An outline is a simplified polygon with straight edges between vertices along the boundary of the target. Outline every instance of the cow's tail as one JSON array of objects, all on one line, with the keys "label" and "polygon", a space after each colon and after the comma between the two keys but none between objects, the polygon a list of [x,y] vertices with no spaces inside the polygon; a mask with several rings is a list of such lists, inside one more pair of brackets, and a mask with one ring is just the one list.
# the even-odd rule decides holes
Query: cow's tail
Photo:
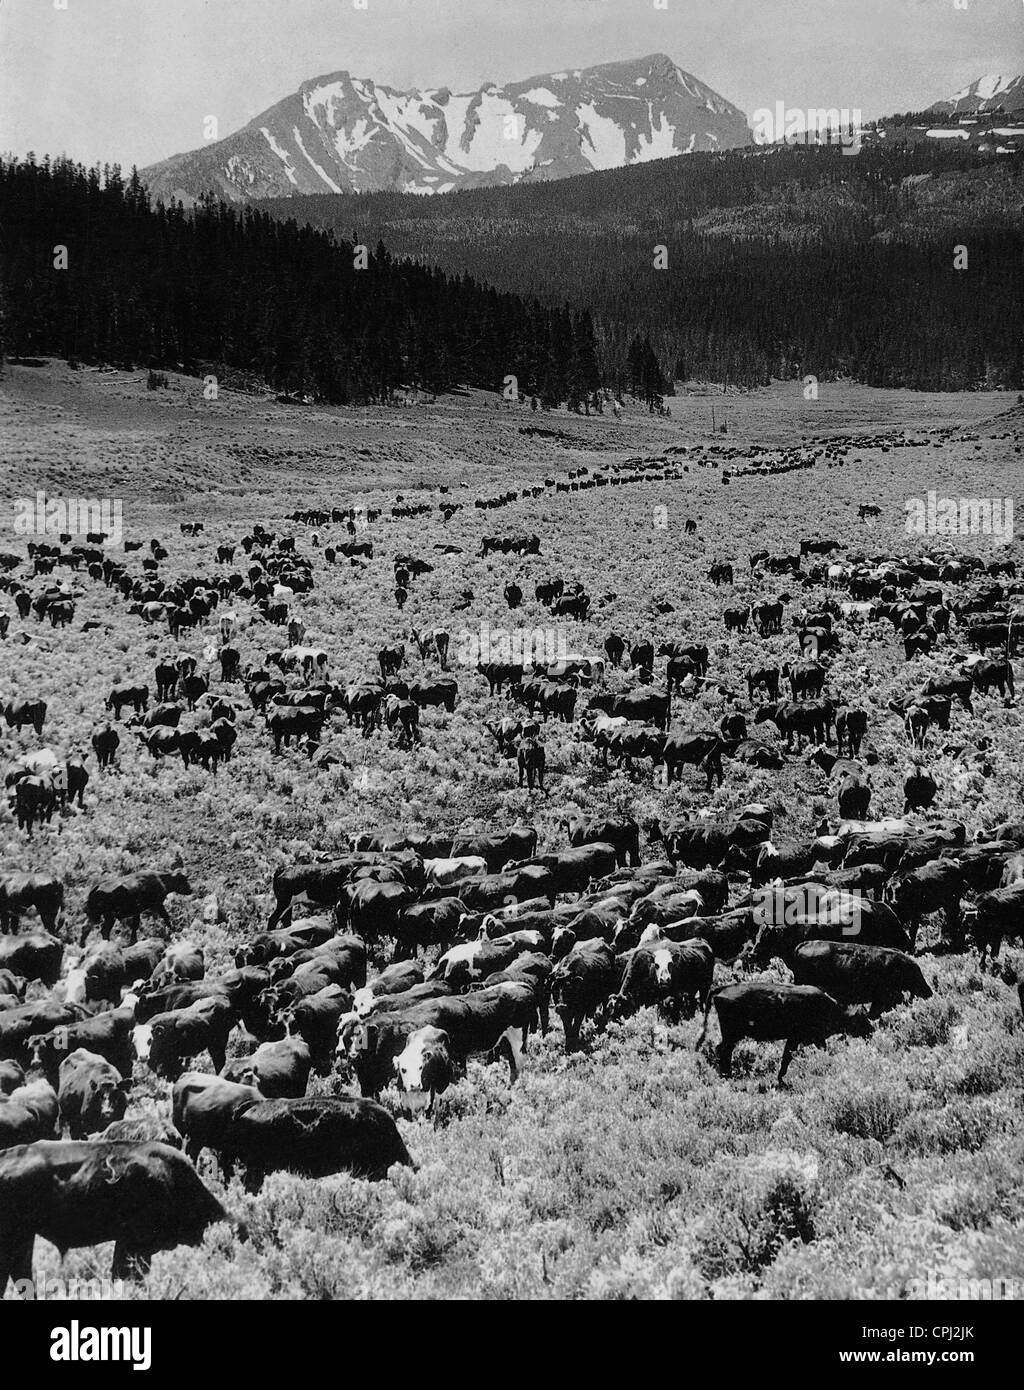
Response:
[{"label": "cow's tail", "polygon": [[710,989],[707,994],[701,1031],[695,1044],[695,1051],[699,1051],[704,1044],[707,1036],[711,1009],[718,994],[723,987]]}]

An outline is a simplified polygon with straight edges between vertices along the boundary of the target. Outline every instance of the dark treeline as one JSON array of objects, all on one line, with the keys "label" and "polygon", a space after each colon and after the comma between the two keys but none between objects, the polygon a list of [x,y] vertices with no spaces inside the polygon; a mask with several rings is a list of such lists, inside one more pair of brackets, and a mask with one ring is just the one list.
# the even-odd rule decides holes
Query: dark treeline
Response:
[{"label": "dark treeline", "polygon": [[[867,148],[853,159],[831,150],[796,147],[695,155],[558,182],[462,191],[435,198],[388,194],[273,200],[263,206],[349,236],[383,238],[391,251],[551,303],[586,305],[593,314],[602,374],[617,390],[629,382],[631,345],[637,332],[649,338],[666,374],[750,386],[808,373],[827,380],[848,375],[872,385],[944,390],[1023,385],[1024,233],[1020,216],[1022,156],[990,157],[962,148],[899,145]],[[954,246],[967,245],[968,270],[954,269]],[[657,245],[668,251],[668,269],[654,269]]]},{"label": "dark treeline", "polygon": [[[193,209],[152,207],[136,174],[126,181],[118,170],[30,159],[0,163],[0,249],[2,253],[3,349],[8,355],[50,355],[129,368],[176,368],[192,374],[219,370],[265,382],[275,389],[342,403],[387,399],[400,386],[439,392],[460,384],[497,389],[510,377],[544,404],[590,408],[600,387],[594,333],[589,314],[500,292],[470,278],[395,259],[381,246],[357,269],[355,248],[331,235],[251,208],[238,211],[213,202]],[[68,268],[55,268],[65,247]]]}]

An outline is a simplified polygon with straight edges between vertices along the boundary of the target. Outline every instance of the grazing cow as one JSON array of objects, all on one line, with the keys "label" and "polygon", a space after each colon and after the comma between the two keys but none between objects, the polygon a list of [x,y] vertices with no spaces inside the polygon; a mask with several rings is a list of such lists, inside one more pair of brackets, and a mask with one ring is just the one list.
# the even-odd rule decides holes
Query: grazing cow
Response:
[{"label": "grazing cow", "polygon": [[427,977],[427,983],[441,982],[453,990],[461,989],[492,974],[509,968],[518,957],[536,950],[540,939],[536,932],[520,931],[489,939],[485,938],[453,947],[443,953]]},{"label": "grazing cow", "polygon": [[450,713],[454,712],[458,694],[458,688],[455,680],[428,682],[414,682],[409,686],[408,697],[413,703],[422,708],[429,707],[442,707]]},{"label": "grazing cow", "polygon": [[[51,1140],[57,1138],[59,1115],[59,1104],[56,1092],[47,1080],[37,1079],[26,1082],[22,1073],[16,1086],[11,1087],[9,1096],[0,1089],[0,1150],[7,1150],[20,1145],[32,1144],[39,1140]],[[13,1065],[5,1062],[4,1067]]]},{"label": "grazing cow", "polygon": [[394,1070],[403,1099],[416,1109],[422,1100],[429,1104],[452,1083],[456,1071],[471,1055],[488,1054],[508,1058],[511,1082],[516,1080],[529,1033],[537,1024],[538,996],[536,981],[525,977],[486,985],[468,995],[428,1000],[393,1015],[398,1027],[407,1033],[405,1045],[394,1059]]},{"label": "grazing cow", "polygon": [[973,688],[973,682],[970,674],[944,673],[937,677],[930,677],[922,687],[919,695],[910,699],[908,703],[924,704],[931,697],[938,697],[946,699],[957,699],[969,715],[974,713],[971,697]]},{"label": "grazing cow", "polygon": [[323,710],[310,705],[298,705],[287,707],[274,704],[267,716],[267,724],[273,737],[275,754],[280,754],[282,741],[287,748],[293,738],[311,737],[319,740],[325,717]]},{"label": "grazing cow", "polygon": [[680,768],[685,765],[692,765],[705,772],[707,780],[707,791],[711,790],[716,776],[720,787],[725,779],[722,758],[728,747],[718,733],[708,734],[672,735],[662,734],[649,736],[646,741],[645,754],[651,757],[654,766],[664,766],[666,786],[679,779]]},{"label": "grazing cow", "polygon": [[404,645],[384,646],[378,653],[378,660],[382,681],[386,681],[389,677],[397,675],[404,661],[405,651]]},{"label": "grazing cow", "polygon": [[698,1006],[703,1006],[712,987],[715,957],[712,948],[701,939],[681,943],[665,940],[638,947],[630,956],[617,993],[608,1002],[607,1015],[610,1020],[625,1019],[641,1007],[652,1005],[666,1010],[673,1021],[677,1021],[682,1011],[690,1017]]},{"label": "grazing cow", "polygon": [[58,1097],[62,1119],[72,1139],[84,1139],[105,1129],[107,1125],[123,1118],[127,1106],[130,1079],[126,1082],[115,1067],[103,1057],[84,1048],[79,1048],[67,1055],[60,1064]]},{"label": "grazing cow", "polygon": [[906,995],[921,999],[932,998],[932,991],[925,981],[920,966],[911,956],[893,949],[856,943],[813,940],[801,944],[794,953],[792,966],[795,984],[815,986],[834,998],[842,1008],[868,1003],[872,1018],[898,1006]]},{"label": "grazing cow", "polygon": [[25,873],[13,873],[0,876],[0,931],[9,932],[16,929],[21,915],[30,908],[35,908],[43,927],[49,932],[55,931],[64,901],[64,888],[60,881],[48,875]]},{"label": "grazing cow", "polygon": [[550,998],[562,1022],[567,1054],[579,1048],[582,1023],[585,1019],[597,1017],[619,985],[622,970],[610,945],[595,938],[577,943],[557,965],[550,978]]},{"label": "grazing cow", "polygon": [[352,1002],[354,1012],[360,1017],[365,1017],[377,1009],[408,995],[409,991],[423,984],[424,976],[422,967],[413,960],[402,960],[387,967],[367,985],[353,992]]},{"label": "grazing cow", "polygon": [[518,784],[522,788],[525,779],[529,791],[537,787],[541,792],[545,792],[544,781],[546,758],[544,745],[536,737],[520,740],[517,748]]},{"label": "grazing cow", "polygon": [[[103,939],[109,939],[114,923],[119,920],[128,924],[133,942],[138,932],[142,913],[148,913],[160,919],[169,930],[173,927],[164,902],[170,893],[190,895],[193,891],[185,874],[174,872],[157,873],[143,872],[120,877],[109,876],[89,890],[86,901],[86,911],[88,922],[101,922]],[[82,931],[83,944],[88,928],[86,923]]]},{"label": "grazing cow", "polygon": [[905,815],[913,811],[929,809],[933,805],[938,789],[937,784],[927,771],[918,766],[904,780],[904,790],[905,802],[903,811]]},{"label": "grazing cow", "polygon": [[312,1064],[312,1054],[309,1046],[302,1038],[287,1037],[281,1040],[262,1043],[252,1055],[229,1060],[223,1070],[225,1077],[240,1084],[254,1086],[266,1099],[299,1098],[305,1096]]},{"label": "grazing cow", "polygon": [[412,905],[400,914],[394,928],[393,961],[404,962],[416,955],[418,950],[437,944],[446,949],[455,938],[462,920],[466,915],[466,906],[460,897],[441,897]]},{"label": "grazing cow", "polygon": [[885,896],[899,914],[908,930],[913,947],[922,916],[939,911],[944,913],[946,926],[950,939],[959,946],[961,931],[961,901],[965,888],[963,871],[958,863],[949,857],[930,861],[918,867],[910,869],[890,881],[886,888]]},{"label": "grazing cow", "polygon": [[319,1178],[343,1171],[375,1180],[383,1179],[392,1165],[414,1166],[391,1115],[375,1101],[363,1098],[318,1096],[242,1102],[233,1109],[221,1141],[221,1159],[228,1164],[242,1163],[246,1169],[245,1184],[248,1191],[258,1190],[267,1174],[281,1170]]},{"label": "grazing cow", "polygon": [[112,1143],[96,1140],[35,1143],[0,1153],[0,1296],[10,1280],[31,1287],[34,1240],[37,1235],[55,1245],[62,1256],[70,1248],[116,1241],[111,1272],[114,1279],[133,1277],[158,1251],[182,1244],[199,1245],[208,1226],[227,1219],[224,1209],[201,1182],[193,1167],[178,1150],[156,1143]]},{"label": "grazing cow", "polygon": [[888,946],[898,950],[911,951],[911,943],[898,918],[887,904],[860,897],[853,891],[827,888],[816,882],[809,881],[776,889],[772,896],[759,902],[752,914],[757,933],[748,953],[752,964],[765,968],[775,957],[790,965],[796,948],[806,940],[847,940],[855,938],[860,944]]},{"label": "grazing cow", "polygon": [[[123,686],[112,688],[105,702],[106,707],[112,710],[116,719],[120,720],[123,707],[129,704],[136,715],[143,713],[148,707],[149,697],[149,689],[145,686]],[[158,699],[161,698],[158,691]]]},{"label": "grazing cow", "polygon": [[752,615],[762,637],[781,632],[782,628],[783,605],[781,601],[762,603],[753,607]]},{"label": "grazing cow", "polygon": [[485,874],[487,867],[485,859],[481,856],[461,856],[456,857],[424,859],[423,863],[426,884],[431,887],[448,887],[464,879]]},{"label": "grazing cow", "polygon": [[484,858],[489,874],[495,874],[511,861],[528,859],[535,853],[537,845],[537,831],[531,827],[514,827],[506,832],[463,836],[455,839],[451,847],[451,856],[480,856]]},{"label": "grazing cow", "polygon": [[839,814],[842,819],[865,819],[868,814],[872,792],[870,784],[859,775],[851,772],[841,780],[837,795]]},{"label": "grazing cow", "polygon": [[1001,661],[985,660],[975,662],[970,668],[970,675],[976,690],[986,695],[993,686],[997,688],[1001,697],[1015,697],[1014,678],[1012,664],[1005,659]]},{"label": "grazing cow", "polygon": [[225,1065],[227,1040],[236,1020],[235,1010],[226,999],[216,994],[199,999],[184,1008],[152,1016],[146,1023],[137,1024],[132,1035],[137,1059],[156,1074],[174,1080],[184,1070],[184,1062],[204,1052],[209,1054],[215,1071],[220,1072]]},{"label": "grazing cow", "polygon": [[[55,1029],[34,1035],[29,1045],[33,1065],[42,1069],[53,1085],[58,1084],[60,1064],[69,1054],[80,1048],[99,1055],[123,1074],[130,1073],[133,1060],[131,1037],[133,1009],[123,1006],[73,1021],[59,1023]],[[69,1009],[81,1001],[70,997],[64,1001]],[[71,972],[68,977],[69,983],[77,972]],[[86,1000],[86,1004],[95,1006],[94,1001]]]},{"label": "grazing cow", "polygon": [[1024,884],[1019,883],[980,895],[973,909],[964,909],[964,919],[980,952],[980,963],[984,965],[987,954],[994,963],[998,959],[1003,937],[1015,937],[1021,940],[1024,929]]},{"label": "grazing cow", "polygon": [[706,1038],[711,1007],[715,1008],[722,1038],[718,1049],[719,1071],[726,1077],[731,1074],[732,1054],[737,1043],[746,1038],[758,1041],[786,1041],[777,1082],[781,1086],[795,1051],[798,1047],[808,1045],[823,1047],[830,1036],[841,1033],[863,1037],[870,1036],[871,1026],[863,1016],[845,1014],[836,1000],[821,989],[811,986],[755,981],[720,988],[712,993],[707,1002],[703,1027],[696,1045],[699,1050]]},{"label": "grazing cow", "polygon": [[0,1097],[8,1097],[16,1090],[25,1083],[25,1074],[20,1064],[13,1060],[5,1059],[0,1061]]},{"label": "grazing cow", "polygon": [[64,947],[61,941],[45,932],[15,936],[0,936],[0,970],[8,970],[28,981],[37,980],[51,989],[59,979]]},{"label": "grazing cow", "polygon": [[857,708],[839,710],[835,719],[837,750],[841,758],[848,749],[848,755],[852,758],[859,757],[862,742],[867,733],[868,715],[865,710]]},{"label": "grazing cow", "polygon": [[402,913],[414,903],[417,895],[414,889],[401,882],[376,882],[369,879],[361,879],[342,888],[338,901],[339,918],[343,915],[352,931],[369,941],[377,941],[381,935],[394,936],[397,922]]},{"label": "grazing cow", "polygon": [[833,704],[828,700],[806,700],[802,701],[778,701],[760,707],[755,714],[754,723],[773,722],[781,735],[785,737],[787,750],[792,750],[794,735],[798,752],[804,738],[813,743],[831,744],[831,729],[834,716]]},{"label": "grazing cow", "polygon": [[604,646],[607,657],[613,667],[620,666],[626,650],[626,643],[621,637],[613,633],[606,640]]},{"label": "grazing cow", "polygon": [[793,701],[820,698],[828,672],[814,660],[803,660],[783,667],[783,674],[788,677]]},{"label": "grazing cow", "polygon": [[445,629],[437,628],[421,633],[415,628],[411,628],[410,633],[418,648],[421,660],[425,661],[427,656],[432,654],[436,656],[442,670],[447,669],[447,661],[450,642],[450,633]]},{"label": "grazing cow", "polygon": [[723,615],[726,632],[746,632],[751,610],[747,608],[727,608]]},{"label": "grazing cow", "polygon": [[919,705],[912,705],[906,712],[904,716],[904,726],[911,746],[920,750],[924,750],[928,731],[931,722],[928,710]]},{"label": "grazing cow", "polygon": [[605,694],[592,697],[588,707],[588,714],[604,714],[612,718],[624,718],[630,721],[651,724],[663,732],[667,729],[671,710],[671,698],[668,694],[640,691],[631,691],[621,695]]},{"label": "grazing cow", "polygon": [[8,727],[15,727],[20,733],[25,725],[30,725],[35,731],[37,735],[41,736],[47,712],[47,703],[42,700],[17,700],[6,703],[4,714]]},{"label": "grazing cow", "polygon": [[754,691],[761,687],[765,688],[769,701],[777,701],[780,675],[779,669],[772,667],[752,667],[747,670],[745,678],[748,686],[749,698],[753,701]]},{"label": "grazing cow", "polygon": [[117,749],[120,742],[119,735],[112,725],[106,724],[92,732],[91,742],[100,770],[113,766]]},{"label": "grazing cow", "polygon": [[639,866],[641,862],[639,838],[640,829],[636,821],[628,816],[620,816],[607,819],[593,819],[580,815],[567,817],[563,822],[570,846],[577,847],[598,842],[610,844],[615,848],[617,865],[622,868],[626,865]]}]

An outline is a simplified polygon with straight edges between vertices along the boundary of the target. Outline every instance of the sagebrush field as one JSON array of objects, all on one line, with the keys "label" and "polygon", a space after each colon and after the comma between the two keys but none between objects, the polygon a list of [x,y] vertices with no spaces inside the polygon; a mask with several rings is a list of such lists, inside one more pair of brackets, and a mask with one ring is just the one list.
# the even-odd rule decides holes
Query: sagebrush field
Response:
[{"label": "sagebrush field", "polygon": [[[1024,559],[1017,541],[906,535],[906,500],[937,495],[1012,498],[1023,459],[1024,411],[1009,394],[924,395],[826,383],[811,402],[796,382],[742,394],[693,388],[671,400],[669,417],[532,413],[478,393],[393,409],[319,409],[226,391],[205,401],[201,381],[172,376],[166,389],[146,391],[146,375],[52,364],[8,367],[0,388],[4,521],[0,549],[18,552],[12,501],[36,495],[121,499],[126,539],[166,543],[165,575],[216,574],[216,549],[261,523],[315,556],[316,587],[294,604],[339,685],[377,673],[376,652],[386,641],[406,641],[406,674],[437,673],[407,638],[411,628],[465,630],[551,627],[533,586],[555,575],[582,582],[594,599],[590,620],[564,627],[570,651],[601,654],[606,636],[707,643],[717,687],[673,702],[672,728],[702,731],[747,701],[745,668],[799,656],[788,613],[781,635],[725,634],[723,608],[787,591],[788,578],[750,577],[750,553],[793,554],[804,537],[832,537],[869,556],[967,549],[986,559]],[[587,1039],[583,1052],[566,1057],[559,1026],[530,1045],[523,1076],[510,1088],[505,1068],[474,1063],[428,1119],[398,1123],[417,1166],[376,1185],[343,1176],[314,1181],[276,1174],[254,1198],[233,1182],[223,1199],[249,1226],[244,1244],[219,1225],[201,1248],[160,1255],[134,1293],[145,1298],[901,1298],[932,1277],[1024,1280],[1024,1030],[1016,989],[1024,954],[1012,945],[984,972],[976,955],[930,956],[935,927],[927,924],[917,946],[934,998],[890,1011],[869,1038],[799,1053],[783,1090],[775,1087],[779,1045],[742,1043],[728,1081],[695,1046],[700,1019],[669,1026],[650,1009]],[[239,708],[237,747],[215,777],[174,758],[156,763],[123,726],[116,769],[100,774],[92,757],[85,806],[24,837],[4,803],[0,825],[1,870],[52,871],[67,885],[66,932],[78,939],[88,887],[106,873],[185,868],[196,896],[170,900],[176,932],[203,945],[209,971],[229,964],[235,946],[267,922],[275,868],[346,848],[349,835],[416,825],[443,833],[534,823],[543,851],[563,845],[566,813],[628,812],[642,824],[766,802],[785,838],[807,836],[836,812],[834,785],[797,752],[777,772],[726,761],[724,784],[709,794],[694,769],[669,789],[655,784],[649,763],[605,772],[575,724],[545,723],[548,794],[525,791],[484,725],[510,711],[471,668],[452,666],[460,688],[455,714],[426,710],[420,746],[408,752],[332,717],[322,743],[346,765],[321,772],[295,747],[278,755],[239,683],[225,687],[204,651],[216,644],[208,628],[173,639],[131,615],[116,593],[80,574],[74,624],[63,630],[13,615],[4,645],[0,699],[42,697],[50,707],[42,740],[2,727],[5,763],[34,747],[86,752],[112,685],[148,682],[165,651],[190,652]],[[911,758],[902,722],[888,707],[966,650],[956,626],[933,653],[910,660],[887,623],[843,634],[829,688],[867,709],[871,816],[900,815]],[[969,835],[1022,816],[1021,721],[1019,705],[987,695],[930,740],[924,760],[940,787],[934,813],[963,820]],[[474,500],[690,445],[683,478],[521,500],[496,511],[477,510]],[[315,506],[382,508],[369,564],[327,566],[292,511]],[[722,481],[723,463],[697,463],[703,448],[781,451],[852,435],[837,465]],[[403,552],[431,561],[400,613],[393,598],[392,557]],[[280,630],[253,621],[238,636],[244,669],[284,644]],[[536,533],[540,556],[479,556],[482,535]],[[70,1252],[65,1275],[107,1273],[109,1249]],[[167,1087],[142,1073],[130,1113],[167,1105]],[[991,775],[954,751],[989,737]],[[435,505],[428,516],[391,518],[397,496]],[[733,562],[736,584],[716,590],[707,575],[713,560]],[[501,591],[514,578],[524,590],[523,608],[510,614]],[[463,507],[446,524],[436,509],[441,486]],[[36,1269],[54,1273],[56,1251],[40,1244]],[[792,588],[794,610],[825,592]],[[320,527],[321,546],[345,537],[343,527]],[[928,447],[902,447],[889,436],[900,430]],[[860,503],[880,506],[877,520],[858,521]],[[181,536],[179,522],[203,522],[198,538]],[[609,689],[626,688],[624,670],[608,673]]]}]

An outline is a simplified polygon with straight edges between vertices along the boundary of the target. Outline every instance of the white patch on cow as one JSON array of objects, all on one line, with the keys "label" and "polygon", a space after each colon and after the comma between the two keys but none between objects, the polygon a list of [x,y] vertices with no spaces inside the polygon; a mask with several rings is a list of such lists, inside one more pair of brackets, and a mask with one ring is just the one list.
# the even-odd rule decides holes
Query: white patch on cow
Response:
[{"label": "white patch on cow", "polygon": [[442,978],[447,978],[453,966],[464,963],[467,967],[471,977],[476,977],[481,973],[476,966],[476,958],[480,950],[480,942],[471,942],[451,948],[440,960],[444,967]]},{"label": "white patch on cow", "polygon": [[149,1059],[152,1040],[152,1027],[150,1023],[136,1025],[132,1031],[133,1045],[136,1057],[140,1063],[147,1064]]},{"label": "white patch on cow", "polygon": [[428,1034],[428,1029],[421,1029],[411,1034],[403,1051],[395,1058],[394,1065],[401,1089],[407,1092],[423,1092],[423,1072],[425,1061],[425,1046]]},{"label": "white patch on cow", "polygon": [[369,986],[365,986],[353,992],[353,1007],[355,1015],[361,1018],[365,1017],[373,1010],[376,1000],[373,990]]},{"label": "white patch on cow", "polygon": [[77,968],[69,971],[65,981],[65,1004],[83,1004],[86,999],[86,983],[87,973],[84,968]]},{"label": "white patch on cow", "polygon": [[659,985],[667,986],[670,982],[670,970],[673,957],[671,952],[667,949],[659,949],[654,954],[655,977]]}]

